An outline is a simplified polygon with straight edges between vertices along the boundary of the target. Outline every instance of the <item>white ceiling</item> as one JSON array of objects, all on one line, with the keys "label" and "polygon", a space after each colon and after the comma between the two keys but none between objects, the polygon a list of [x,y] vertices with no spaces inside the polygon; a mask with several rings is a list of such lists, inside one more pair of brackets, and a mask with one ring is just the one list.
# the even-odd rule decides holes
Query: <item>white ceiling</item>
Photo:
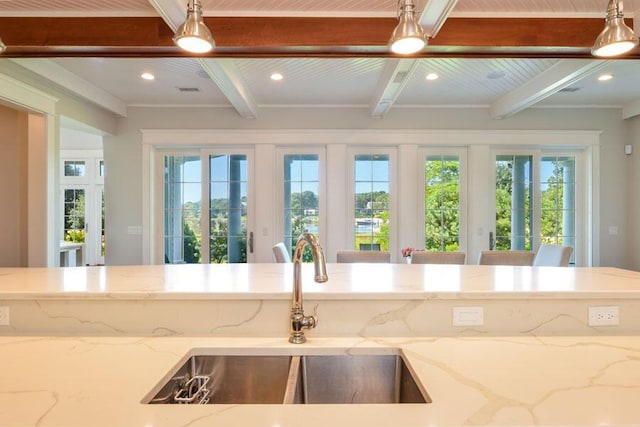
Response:
[{"label": "white ceiling", "polygon": [[[371,58],[328,59],[324,58],[212,59],[158,58],[154,59],[57,58],[53,59],[19,59],[15,62],[58,84],[64,85],[77,94],[120,115],[126,115],[126,106],[155,105],[180,106],[234,106],[243,118],[260,115],[260,109],[285,106],[313,106],[326,107],[355,106],[368,107],[374,116],[382,116],[391,108],[413,106],[490,106],[495,117],[507,116],[532,106],[608,106],[625,107],[627,116],[634,115],[640,101],[640,63],[631,60],[603,61],[547,59],[486,59],[434,58],[414,60]],[[186,6],[186,0],[0,0],[0,16],[162,16],[173,29]],[[306,16],[395,16],[396,0],[202,0],[205,15]],[[446,4],[453,7],[448,16],[604,17],[607,0],[430,0],[430,5],[446,14]],[[640,8],[640,0],[626,0],[625,16],[630,17]],[[614,73],[614,79],[603,84],[595,78],[605,72]],[[140,75],[144,70],[156,75],[155,81],[141,80]],[[272,72],[282,73],[285,79],[273,82],[269,77]],[[439,75],[438,80],[428,81],[424,77],[433,71]],[[426,1],[419,2],[420,8],[428,8]],[[185,92],[178,88],[193,88]]]},{"label": "white ceiling", "polygon": [[[243,15],[258,16],[301,16],[305,15],[322,16],[395,16],[396,0],[201,0],[205,16]],[[0,16],[19,16],[24,13],[33,16],[122,16],[157,15],[153,4],[155,0],[0,0]],[[566,14],[570,16],[601,16],[605,10],[608,0],[458,0],[452,16],[548,16],[544,14]],[[633,13],[640,9],[640,0],[624,0],[625,11]],[[421,10],[428,0],[417,0],[417,5]],[[181,1],[186,8],[187,0]]]}]

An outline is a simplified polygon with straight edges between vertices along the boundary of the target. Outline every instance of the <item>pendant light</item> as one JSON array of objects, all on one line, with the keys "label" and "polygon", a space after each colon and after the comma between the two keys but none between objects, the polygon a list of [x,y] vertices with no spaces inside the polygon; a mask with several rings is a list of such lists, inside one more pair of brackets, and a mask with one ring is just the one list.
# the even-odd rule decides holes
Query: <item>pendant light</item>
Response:
[{"label": "pendant light", "polygon": [[204,22],[202,12],[202,6],[199,0],[192,0],[191,4],[187,6],[187,13],[185,22],[179,26],[173,39],[176,44],[183,49],[189,52],[196,53],[207,53],[215,47],[215,42],[211,33]]},{"label": "pendant light", "polygon": [[398,54],[411,54],[420,51],[428,43],[423,28],[416,22],[416,8],[414,0],[398,0],[398,18],[399,22],[393,32],[389,43],[391,51]]},{"label": "pendant light", "polygon": [[0,53],[2,53],[6,50],[6,46],[2,41],[0,38]]},{"label": "pendant light", "polygon": [[631,28],[624,23],[623,10],[623,4],[622,0],[609,0],[605,22],[605,28],[598,36],[590,52],[595,56],[610,57],[620,55],[629,51],[638,45],[638,39]]}]

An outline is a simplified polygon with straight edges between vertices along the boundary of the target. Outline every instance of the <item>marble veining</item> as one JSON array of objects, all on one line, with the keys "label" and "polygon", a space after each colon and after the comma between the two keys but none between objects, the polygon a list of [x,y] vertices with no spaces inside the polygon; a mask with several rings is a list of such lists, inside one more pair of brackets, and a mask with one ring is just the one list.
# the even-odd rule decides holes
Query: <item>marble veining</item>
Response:
[{"label": "marble veining", "polygon": [[[289,344],[285,336],[280,338],[243,337],[0,337],[0,359],[13,362],[0,364],[0,426],[140,427],[235,425],[298,427],[302,418],[308,427],[360,425],[390,426],[639,426],[640,417],[640,336],[599,337],[371,337],[338,337],[314,338],[302,347]],[[140,402],[164,376],[186,354],[214,349],[230,353],[260,351],[280,354],[290,352],[351,353],[366,348],[379,348],[382,352],[401,347],[434,402],[424,405],[202,405],[189,406],[147,405]]]}]

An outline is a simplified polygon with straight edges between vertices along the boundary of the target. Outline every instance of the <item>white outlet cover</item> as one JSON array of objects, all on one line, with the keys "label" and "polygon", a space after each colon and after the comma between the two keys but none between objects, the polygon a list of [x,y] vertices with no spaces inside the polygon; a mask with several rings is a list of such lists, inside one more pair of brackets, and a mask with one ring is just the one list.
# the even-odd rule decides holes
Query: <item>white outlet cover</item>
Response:
[{"label": "white outlet cover", "polygon": [[453,326],[480,326],[484,325],[484,314],[483,307],[479,306],[471,306],[467,307],[453,307],[452,312],[452,322]]},{"label": "white outlet cover", "polygon": [[619,325],[619,306],[589,306],[588,320],[589,326],[614,326]]}]

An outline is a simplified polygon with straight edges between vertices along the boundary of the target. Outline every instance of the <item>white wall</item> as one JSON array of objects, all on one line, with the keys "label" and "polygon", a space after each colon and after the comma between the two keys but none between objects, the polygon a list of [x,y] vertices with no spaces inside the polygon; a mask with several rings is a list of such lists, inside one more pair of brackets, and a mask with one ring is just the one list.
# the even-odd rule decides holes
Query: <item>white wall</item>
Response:
[{"label": "white wall", "polygon": [[[142,262],[142,236],[128,233],[129,227],[142,225],[142,129],[381,129],[405,129],[532,130],[601,130],[600,169],[601,204],[598,211],[600,219],[600,265],[627,267],[633,266],[627,256],[628,222],[627,196],[631,190],[628,179],[630,158],[624,156],[623,147],[631,136],[630,124],[622,120],[620,109],[529,109],[507,119],[495,120],[490,118],[488,109],[477,108],[461,109],[394,109],[383,119],[370,119],[367,109],[336,109],[306,108],[261,110],[259,119],[243,121],[233,109],[206,109],[144,108],[129,108],[127,118],[119,119],[117,135],[104,138],[105,162],[108,168],[105,185],[106,190],[107,264],[137,264]],[[609,227],[618,227],[618,235],[609,235]]]},{"label": "white wall", "polygon": [[628,143],[632,145],[633,154],[625,155],[624,162],[628,170],[629,190],[627,212],[627,227],[628,233],[627,237],[628,259],[628,267],[640,271],[640,221],[637,219],[640,218],[640,115],[628,120],[631,128],[631,137]]},{"label": "white wall", "polygon": [[7,267],[27,267],[27,223],[26,219],[27,201],[27,114],[17,110],[0,105],[0,192],[2,199],[0,206],[0,266]]}]

